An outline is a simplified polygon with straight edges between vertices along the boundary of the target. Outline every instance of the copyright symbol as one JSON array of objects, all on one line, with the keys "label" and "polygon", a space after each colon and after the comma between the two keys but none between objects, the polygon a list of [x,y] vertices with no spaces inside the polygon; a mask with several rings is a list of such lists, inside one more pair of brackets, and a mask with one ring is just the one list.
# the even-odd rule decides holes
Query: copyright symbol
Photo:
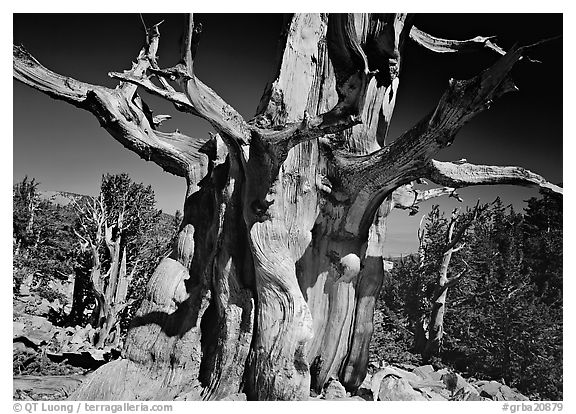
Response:
[{"label": "copyright symbol", "polygon": [[15,403],[13,407],[13,410],[16,412],[20,412],[22,409],[22,405],[19,403]]}]

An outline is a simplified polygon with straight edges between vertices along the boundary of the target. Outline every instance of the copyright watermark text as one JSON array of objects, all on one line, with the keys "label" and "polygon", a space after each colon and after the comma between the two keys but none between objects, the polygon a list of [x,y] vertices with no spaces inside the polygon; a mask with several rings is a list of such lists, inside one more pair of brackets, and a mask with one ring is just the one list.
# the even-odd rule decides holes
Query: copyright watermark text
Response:
[{"label": "copyright watermark text", "polygon": [[502,411],[508,411],[513,414],[520,412],[558,412],[563,410],[563,403],[549,402],[534,402],[512,403],[505,402],[502,406]]},{"label": "copyright watermark text", "polygon": [[134,403],[103,403],[85,402],[69,403],[47,402],[25,402],[20,403],[14,403],[13,410],[17,413],[21,412],[30,413],[44,412],[65,413],[71,414],[74,413],[112,413],[135,412],[170,412],[174,409],[171,404]]}]

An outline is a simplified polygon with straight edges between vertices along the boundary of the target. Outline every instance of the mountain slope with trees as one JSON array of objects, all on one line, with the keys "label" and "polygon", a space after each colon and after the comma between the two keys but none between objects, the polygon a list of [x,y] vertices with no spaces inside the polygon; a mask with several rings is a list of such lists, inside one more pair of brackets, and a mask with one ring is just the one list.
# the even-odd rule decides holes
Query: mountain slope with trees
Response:
[{"label": "mountain slope with trees", "polygon": [[[103,175],[100,195],[96,197],[60,192],[41,192],[37,180],[25,178],[13,187],[13,277],[14,315],[18,326],[15,330],[15,341],[31,354],[22,359],[22,354],[15,354],[14,370],[17,374],[62,372],[43,356],[46,350],[54,356],[71,350],[69,346],[62,348],[69,340],[78,342],[81,338],[73,339],[81,331],[85,333],[89,348],[119,354],[129,322],[143,296],[149,273],[161,257],[168,253],[178,228],[178,218],[163,213],[155,208],[154,193],[150,187],[135,183],[125,174]],[[41,325],[47,330],[44,337],[32,338],[26,336],[27,328]],[[111,276],[116,278],[114,287]],[[27,315],[35,315],[31,321]]]},{"label": "mountain slope with trees", "polygon": [[[449,366],[468,376],[499,381],[516,388],[533,399],[562,400],[563,385],[562,262],[562,200],[546,192],[541,197],[530,199],[524,212],[520,213],[496,200],[486,211],[475,219],[463,238],[464,247],[456,253],[450,273],[456,275],[465,270],[459,283],[450,288],[445,306],[444,335],[440,348],[432,362],[440,366]],[[386,278],[377,306],[377,325],[371,358],[398,362],[419,363],[422,357],[417,344],[422,322],[431,312],[438,266],[442,258],[439,239],[444,238],[450,221],[435,207],[426,217],[426,236],[419,254],[400,259]]]}]

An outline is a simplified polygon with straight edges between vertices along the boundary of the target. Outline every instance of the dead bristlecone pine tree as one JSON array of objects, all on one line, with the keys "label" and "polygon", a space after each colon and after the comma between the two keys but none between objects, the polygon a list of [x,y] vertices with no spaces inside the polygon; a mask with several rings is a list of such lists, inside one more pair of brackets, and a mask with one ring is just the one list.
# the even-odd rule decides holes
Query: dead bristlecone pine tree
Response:
[{"label": "dead bristlecone pine tree", "polygon": [[[393,208],[414,209],[419,201],[453,193],[454,188],[482,184],[511,184],[539,186],[561,193],[562,189],[526,169],[434,161],[434,155],[452,143],[459,129],[501,95],[516,89],[508,74],[529,48],[519,46],[505,52],[486,37],[462,41],[440,40],[416,28],[408,14],[295,14],[286,18],[281,37],[277,71],[261,99],[254,119],[246,120],[194,74],[194,61],[201,29],[190,16],[186,19],[179,62],[168,68],[158,67],[159,25],[151,27],[135,64],[127,71],[109,74],[121,82],[115,89],[89,84],[49,71],[21,47],[13,47],[15,79],[94,114],[105,129],[125,147],[188,181],[183,221],[170,257],[163,259],[151,277],[143,301],[127,335],[122,357],[101,367],[72,395],[72,399],[93,400],[219,399],[241,392],[256,400],[307,400],[312,387],[318,393],[331,378],[336,378],[352,393],[361,385],[367,371],[369,344],[373,328],[373,310],[383,276],[383,245],[387,216]],[[500,55],[496,63],[470,80],[452,80],[435,108],[412,128],[388,144],[387,134],[400,82],[404,45],[411,40],[435,52],[454,52],[486,48]],[[209,140],[156,129],[168,116],[153,116],[139,95],[141,90],[172,102],[176,109],[208,121],[216,132]],[[420,192],[410,184],[423,178],[445,187]]]},{"label": "dead bristlecone pine tree", "polygon": [[[128,288],[133,278],[136,266],[133,267],[131,272],[127,274],[127,260],[126,247],[122,247],[124,229],[124,216],[127,207],[125,198],[120,205],[119,213],[115,220],[110,220],[110,214],[105,205],[103,194],[86,203],[73,202],[74,207],[79,225],[79,231],[74,230],[79,239],[82,250],[90,253],[90,268],[88,284],[93,292],[96,302],[91,319],[96,332],[93,345],[98,349],[102,349],[106,346],[118,347],[120,343],[120,315],[124,309],[134,303],[134,299],[127,300]],[[107,256],[101,257],[101,246],[106,246]],[[107,271],[103,272],[103,264],[105,260],[109,262]]]}]

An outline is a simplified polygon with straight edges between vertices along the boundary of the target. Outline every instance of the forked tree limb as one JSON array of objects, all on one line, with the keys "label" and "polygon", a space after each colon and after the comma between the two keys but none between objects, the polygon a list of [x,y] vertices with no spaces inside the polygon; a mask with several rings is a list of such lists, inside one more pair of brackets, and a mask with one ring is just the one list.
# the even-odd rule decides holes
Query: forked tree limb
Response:
[{"label": "forked tree limb", "polygon": [[191,104],[199,115],[210,123],[217,131],[242,143],[247,144],[250,140],[250,132],[247,124],[243,118],[238,112],[211,89],[199,80],[197,78],[194,73],[194,60],[202,25],[195,25],[192,14],[186,15],[186,22],[184,36],[181,46],[181,56],[178,66],[182,66],[186,76],[180,76],[178,80]]},{"label": "forked tree limb", "polygon": [[[188,98],[185,93],[179,92],[173,89],[168,89],[160,87],[154,84],[148,76],[142,75],[138,76],[133,73],[127,73],[109,72],[109,76],[111,77],[133,85],[134,87],[139,86],[151,94],[164,98],[174,104],[179,110],[201,116]],[[164,79],[164,77],[160,75],[159,79]]]},{"label": "forked tree limb", "polygon": [[193,164],[204,162],[204,156],[199,151],[204,141],[191,138],[179,132],[168,133],[155,130],[143,109],[137,104],[133,96],[128,96],[129,88],[123,87],[112,89],[79,81],[53,72],[43,66],[22,47],[13,46],[13,74],[15,79],[56,99],[62,100],[93,113],[105,129],[120,143],[146,160],[153,161],[166,171],[185,178]]},{"label": "forked tree limb", "polygon": [[390,182],[390,174],[396,174],[399,186],[418,178],[418,171],[423,165],[414,160],[428,161],[437,152],[451,144],[459,130],[475,115],[487,109],[493,100],[502,95],[516,89],[509,77],[509,73],[522,54],[523,48],[514,48],[493,65],[472,79],[459,81],[451,79],[448,88],[433,111],[389,145],[367,156],[357,156],[349,154],[337,154],[343,169],[350,172],[350,181],[355,183],[351,189],[362,183],[376,188]]},{"label": "forked tree limb", "polygon": [[[334,158],[344,190],[353,201],[345,223],[345,230],[352,233],[365,232],[378,206],[385,196],[399,187],[419,178],[439,178],[438,184],[456,188],[476,184],[502,184],[539,185],[559,192],[558,187],[546,182],[542,177],[519,168],[506,169],[503,174],[499,169],[486,170],[478,177],[471,176],[459,182],[457,173],[450,179],[437,172],[430,161],[435,154],[452,143],[459,130],[476,115],[489,108],[492,101],[508,92],[517,90],[509,75],[515,64],[525,52],[539,43],[524,47],[514,47],[491,66],[476,76],[468,80],[450,80],[449,86],[432,113],[422,119],[414,126],[389,145],[368,155],[362,156],[335,151]],[[463,171],[467,163],[463,163],[454,171]],[[481,170],[475,169],[474,173],[479,174]]]},{"label": "forked tree limb", "polygon": [[[240,114],[211,89],[200,81],[195,75],[193,69],[194,57],[202,25],[195,25],[191,14],[186,16],[186,25],[182,42],[180,60],[177,65],[171,68],[162,69],[158,67],[156,54],[160,35],[158,28],[158,24],[147,30],[147,44],[139,56],[137,67],[145,70],[137,70],[133,69],[124,73],[110,72],[110,76],[128,83],[135,87],[140,86],[150,93],[161,97],[173,103],[178,110],[191,113],[206,120],[218,131],[242,143],[249,142],[250,134],[246,123]],[[182,91],[177,91],[168,83],[167,79],[178,81]],[[156,85],[151,81],[147,71],[159,78],[161,86]]]}]

